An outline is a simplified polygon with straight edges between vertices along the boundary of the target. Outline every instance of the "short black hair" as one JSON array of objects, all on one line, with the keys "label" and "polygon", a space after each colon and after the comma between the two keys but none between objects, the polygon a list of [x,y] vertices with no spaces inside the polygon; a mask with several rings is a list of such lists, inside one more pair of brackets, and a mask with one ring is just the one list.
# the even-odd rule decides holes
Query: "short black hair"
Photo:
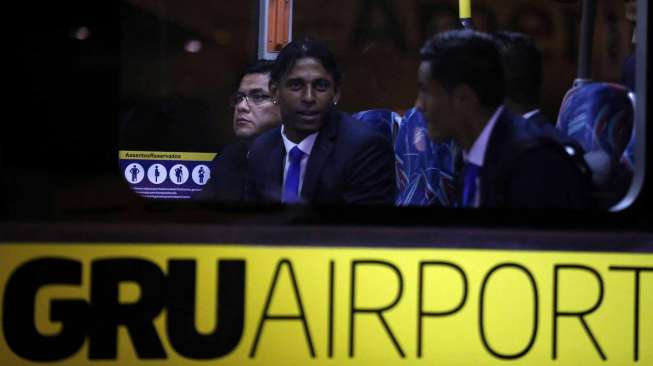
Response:
[{"label": "short black hair", "polygon": [[437,34],[427,41],[420,51],[421,60],[429,62],[432,78],[440,82],[447,91],[451,91],[459,85],[465,84],[471,87],[476,93],[482,106],[493,109],[502,104],[505,96],[505,89],[502,64],[498,48],[492,37],[486,33],[470,30],[453,30]]},{"label": "short black hair", "polygon": [[340,85],[342,78],[342,74],[335,57],[326,44],[318,40],[309,37],[305,37],[301,39],[292,41],[283,48],[278,55],[271,72],[271,82],[277,83],[290,72],[295,65],[296,61],[303,58],[313,58],[319,61],[335,82],[336,86]]},{"label": "short black hair", "polygon": [[249,64],[248,64],[242,72],[239,81],[243,79],[246,75],[255,74],[270,74],[272,70],[274,63],[275,62],[271,60],[259,59]]},{"label": "short black hair", "polygon": [[504,66],[506,85],[506,96],[510,99],[518,103],[528,105],[538,105],[541,96],[542,74],[542,56],[533,39],[525,34],[516,32],[501,31],[493,34],[499,46],[501,53]]}]

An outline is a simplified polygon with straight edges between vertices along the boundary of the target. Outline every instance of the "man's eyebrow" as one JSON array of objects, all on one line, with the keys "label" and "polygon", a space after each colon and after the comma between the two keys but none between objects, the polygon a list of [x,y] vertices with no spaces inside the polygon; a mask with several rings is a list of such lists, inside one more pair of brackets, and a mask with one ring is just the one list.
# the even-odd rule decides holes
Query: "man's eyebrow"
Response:
[{"label": "man's eyebrow", "polygon": [[290,78],[286,79],[286,82],[293,81],[300,82],[304,82],[304,79],[303,79],[299,77],[293,77],[295,78]]},{"label": "man's eyebrow", "polygon": [[245,90],[240,90],[237,92],[245,94],[246,93],[264,93],[267,91],[262,88],[253,88],[255,89]]}]

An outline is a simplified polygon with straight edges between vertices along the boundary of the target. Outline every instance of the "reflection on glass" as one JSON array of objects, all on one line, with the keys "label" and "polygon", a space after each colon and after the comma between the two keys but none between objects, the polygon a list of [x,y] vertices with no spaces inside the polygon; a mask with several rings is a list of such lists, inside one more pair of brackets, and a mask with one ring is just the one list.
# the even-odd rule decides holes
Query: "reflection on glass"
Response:
[{"label": "reflection on glass", "polygon": [[[383,203],[401,206],[482,207],[599,207],[606,209],[616,204],[627,191],[634,173],[634,83],[635,1],[597,3],[589,78],[576,72],[586,49],[578,34],[590,13],[578,4],[544,1],[506,1],[500,6],[484,2],[472,2],[473,28],[493,39],[496,59],[472,50],[466,56],[485,63],[484,68],[469,71],[475,77],[456,79],[455,73],[465,69],[464,59],[457,61],[453,70],[446,70],[446,62],[426,55],[423,47],[435,34],[459,28],[457,1],[332,1],[318,6],[305,2],[294,2],[292,23],[294,40],[307,35],[325,42],[345,71],[342,85],[337,85],[338,108],[354,116],[353,122],[382,137],[376,146],[390,143],[394,151],[393,163],[384,168],[394,174],[394,197],[366,202],[351,199],[350,190],[373,192],[378,183],[374,170],[363,178],[320,181],[332,168],[324,168],[304,187],[304,169],[313,169],[313,156],[310,152],[298,158],[298,174],[291,160],[291,147],[279,143],[281,158],[267,161],[266,169],[280,172],[263,178],[249,160],[251,150],[282,122],[291,142],[302,144],[307,135],[292,136],[296,115],[322,121],[319,99],[306,92],[294,102],[284,95],[305,89],[306,79],[273,82],[271,91],[265,74],[250,76],[240,71],[256,59],[258,22],[255,3],[240,7],[225,3],[210,4],[199,10],[172,0],[158,6],[128,2],[123,45],[125,57],[123,94],[124,110],[121,146],[125,177],[133,164],[141,164],[149,198],[157,190],[157,198],[214,200],[219,202],[352,203]],[[288,173],[299,176],[296,195],[284,200]],[[149,37],[137,38],[128,30],[141,28],[149,22]],[[356,171],[356,162],[343,161],[335,170]],[[154,165],[162,172],[153,180],[146,178]],[[171,170],[173,165],[184,166],[179,175]],[[486,67],[498,60],[500,69]],[[292,73],[297,65],[289,65],[285,73]],[[280,142],[287,135],[275,132]]]}]

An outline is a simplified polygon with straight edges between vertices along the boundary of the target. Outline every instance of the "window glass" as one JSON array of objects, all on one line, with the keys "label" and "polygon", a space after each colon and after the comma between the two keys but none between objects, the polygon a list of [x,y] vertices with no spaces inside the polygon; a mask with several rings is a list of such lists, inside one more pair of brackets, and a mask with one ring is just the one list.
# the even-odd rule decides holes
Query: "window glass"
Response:
[{"label": "window glass", "polygon": [[[259,2],[215,1],[189,5],[182,1],[127,0],[113,6],[91,7],[80,1],[48,6],[51,13],[63,14],[57,22],[43,15],[34,15],[38,26],[25,33],[21,70],[30,76],[20,91],[29,96],[20,105],[29,123],[17,124],[19,138],[3,144],[4,213],[7,217],[64,215],[119,210],[143,201],[208,201],[236,205],[252,203],[252,192],[271,181],[267,178],[252,183],[249,151],[255,136],[247,135],[248,117],[237,117],[238,106],[256,110],[250,114],[287,117],[291,99],[281,100],[264,80],[242,81],[245,68],[259,58],[259,24],[262,14]],[[342,1],[321,3],[293,1],[290,36],[296,41],[308,36],[325,43],[334,55],[343,78],[335,81],[331,70],[322,66],[323,78],[295,85],[295,92],[315,87],[316,93],[327,93],[328,101],[366,128],[388,140],[378,154],[393,155],[392,161],[358,154],[322,169],[312,178],[311,154],[300,158],[297,200],[288,203],[315,203],[314,197],[324,197],[322,204],[379,203],[390,206],[483,207],[489,199],[487,170],[478,174],[472,203],[464,203],[466,157],[471,148],[454,139],[434,141],[432,125],[451,115],[457,124],[459,113],[441,113],[442,118],[429,118],[420,102],[420,50],[435,33],[461,28],[457,1],[441,0],[387,1]],[[579,58],[584,50],[579,38],[587,11],[579,3],[512,0],[497,4],[480,0],[471,3],[473,29],[496,37],[497,32],[518,32],[530,38],[540,53],[542,77],[535,104],[548,123],[567,139],[555,139],[573,159],[566,159],[590,181],[592,206],[578,203],[578,207],[612,208],[626,195],[637,169],[635,114],[629,102],[635,98],[636,45],[644,36],[635,33],[637,13],[634,1],[596,3],[589,76],[598,90],[569,93],[579,78]],[[280,138],[277,142],[283,158],[275,168],[273,196],[281,202],[292,163]],[[359,160],[377,161],[379,171],[392,171],[394,195],[373,189],[374,169]],[[502,187],[492,205],[511,206],[513,191],[507,186],[532,183],[495,181],[492,187]],[[235,175],[226,196],[216,195],[212,183],[226,181]],[[215,166],[218,157],[235,156],[226,166]],[[527,116],[531,112],[509,105],[514,114]],[[23,149],[18,140],[32,140],[33,149]],[[335,170],[336,179],[323,178],[323,171]],[[314,196],[303,197],[304,184]],[[280,101],[280,112],[270,111]],[[32,14],[25,5],[20,14]],[[573,124],[584,117],[583,127]],[[323,146],[319,135],[314,146]],[[258,203],[272,201],[265,195]],[[498,176],[517,174],[511,170]]]}]

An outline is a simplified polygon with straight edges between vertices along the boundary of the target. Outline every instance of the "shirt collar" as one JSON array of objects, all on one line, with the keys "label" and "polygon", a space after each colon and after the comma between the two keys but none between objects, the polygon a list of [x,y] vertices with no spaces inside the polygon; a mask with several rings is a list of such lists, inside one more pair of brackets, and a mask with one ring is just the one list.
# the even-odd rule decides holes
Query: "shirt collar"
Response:
[{"label": "shirt collar", "polygon": [[470,150],[463,153],[465,161],[476,165],[480,167],[484,165],[484,160],[487,147],[491,133],[499,117],[504,109],[504,105],[498,107],[475,141]]},{"label": "shirt collar", "polygon": [[298,145],[288,139],[285,134],[285,127],[283,124],[281,127],[281,134],[286,151],[286,152],[290,151],[293,147],[298,146],[301,151],[308,156],[310,155],[314,145],[317,137],[319,133],[319,131],[309,135],[302,140]]}]

